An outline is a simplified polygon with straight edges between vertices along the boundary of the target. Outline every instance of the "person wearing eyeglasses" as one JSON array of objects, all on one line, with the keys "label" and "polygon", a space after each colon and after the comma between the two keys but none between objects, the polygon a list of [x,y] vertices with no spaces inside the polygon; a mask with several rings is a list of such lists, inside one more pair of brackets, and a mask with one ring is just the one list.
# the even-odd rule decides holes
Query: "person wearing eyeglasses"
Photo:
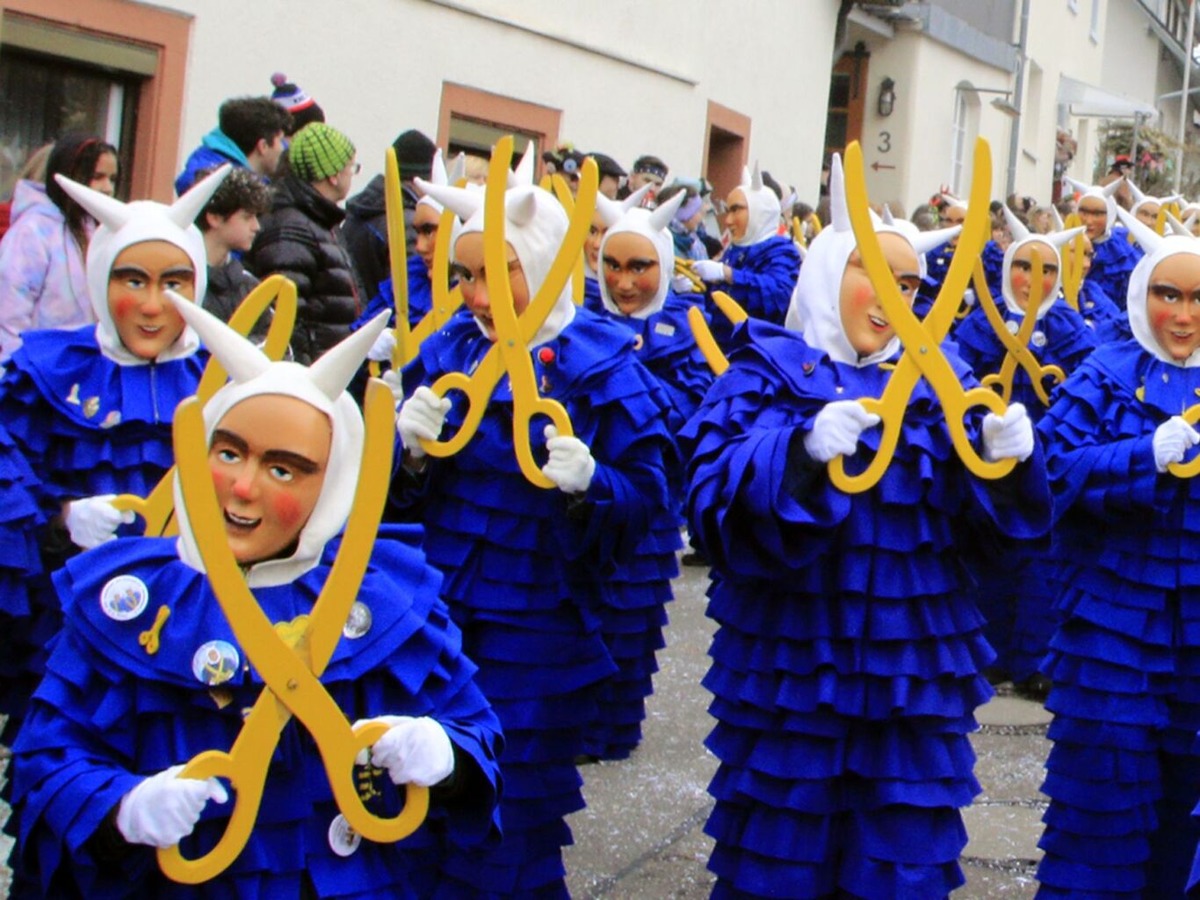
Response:
[{"label": "person wearing eyeglasses", "polygon": [[342,132],[324,123],[311,123],[293,136],[285,158],[285,172],[273,186],[273,208],[264,218],[247,259],[247,267],[262,279],[279,272],[297,284],[299,310],[290,348],[296,361],[306,365],[346,336],[361,310],[363,294],[353,262],[341,234],[341,224],[347,215],[341,204],[349,194],[354,176],[360,171],[353,142]]}]

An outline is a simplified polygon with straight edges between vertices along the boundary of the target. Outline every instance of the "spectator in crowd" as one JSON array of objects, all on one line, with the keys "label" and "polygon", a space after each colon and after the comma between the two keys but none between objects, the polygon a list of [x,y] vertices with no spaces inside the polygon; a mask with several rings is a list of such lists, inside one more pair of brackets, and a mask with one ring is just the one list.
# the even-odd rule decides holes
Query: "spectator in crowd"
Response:
[{"label": "spectator in crowd", "polygon": [[647,184],[653,185],[643,201],[644,206],[651,208],[657,203],[657,193],[664,183],[668,172],[668,167],[660,158],[650,155],[644,155],[637,158],[634,163],[630,175],[624,188],[617,196],[622,199]]},{"label": "spectator in crowd", "polygon": [[[247,169],[233,169],[197,217],[196,224],[203,236],[207,255],[208,289],[201,303],[204,308],[223,322],[227,322],[247,295],[260,281],[243,267],[240,256],[250,250],[260,229],[260,218],[271,210],[271,191]],[[271,313],[269,309],[260,318],[249,334],[252,339],[260,343],[264,340],[271,321]]]},{"label": "spectator in crowd", "polygon": [[354,174],[359,170],[355,146],[345,134],[324,123],[312,123],[297,133],[288,148],[285,174],[274,184],[273,210],[265,217],[246,263],[261,278],[279,272],[296,283],[298,294],[298,314],[291,346],[296,361],[307,365],[347,335],[360,311],[360,292],[351,258],[342,242],[340,226],[346,214],[340,204],[348,196]]},{"label": "spectator in crowd", "polygon": [[[378,174],[369,181],[365,188],[347,201],[343,234],[344,244],[351,257],[367,297],[375,297],[382,282],[390,276],[390,261],[387,235],[384,175]],[[413,232],[413,218],[419,194],[413,184],[414,177],[429,179],[436,146],[423,132],[413,129],[401,133],[392,144],[399,166],[404,212],[407,257],[411,257],[415,251],[415,236]]]},{"label": "spectator in crowd", "polygon": [[41,183],[30,180],[19,181],[14,196],[11,227],[0,244],[0,361],[6,361],[21,343],[20,334],[29,328],[72,328],[96,321],[88,295],[84,263],[95,220],[54,180],[57,173],[113,197],[118,173],[117,149],[94,136],[68,135],[58,140],[48,155],[46,174]]},{"label": "spectator in crowd", "polygon": [[285,133],[289,137],[311,122],[325,122],[325,113],[318,103],[305,91],[297,85],[288,81],[287,76],[279,71],[272,75],[271,80],[274,89],[270,98],[290,115],[290,126]]},{"label": "spectator in crowd", "polygon": [[599,177],[598,191],[609,199],[616,199],[621,188],[627,176],[627,172],[610,156],[596,152],[587,153],[597,164]]},{"label": "spectator in crowd", "polygon": [[199,147],[191,153],[175,182],[176,193],[182,195],[197,179],[197,172],[227,163],[249,169],[266,181],[274,177],[285,150],[285,136],[292,122],[287,111],[268,97],[242,97],[227,99],[218,110],[218,126],[204,136]]}]

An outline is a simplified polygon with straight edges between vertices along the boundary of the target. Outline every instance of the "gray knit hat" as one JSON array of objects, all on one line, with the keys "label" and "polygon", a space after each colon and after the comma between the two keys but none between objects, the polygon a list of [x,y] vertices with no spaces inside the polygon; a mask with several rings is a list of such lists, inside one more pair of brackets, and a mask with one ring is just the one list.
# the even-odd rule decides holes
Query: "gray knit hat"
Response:
[{"label": "gray knit hat", "polygon": [[325,123],[314,122],[305,126],[292,137],[288,149],[288,163],[297,177],[306,182],[314,183],[336,175],[354,158],[356,151],[355,146],[346,135]]}]

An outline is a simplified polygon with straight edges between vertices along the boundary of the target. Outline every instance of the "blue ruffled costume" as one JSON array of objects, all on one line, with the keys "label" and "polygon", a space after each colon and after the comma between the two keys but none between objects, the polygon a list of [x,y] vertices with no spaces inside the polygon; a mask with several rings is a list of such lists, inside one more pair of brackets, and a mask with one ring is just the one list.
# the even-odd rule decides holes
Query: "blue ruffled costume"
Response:
[{"label": "blue ruffled costume", "polygon": [[1133,337],[1126,313],[1118,307],[1098,284],[1085,280],[1081,286],[1079,296],[1080,312],[1089,326],[1094,330],[1097,345],[1128,340]]},{"label": "blue ruffled costume", "polygon": [[[372,624],[365,634],[341,638],[321,681],[350,720],[384,714],[431,715],[445,727],[456,750],[456,776],[473,790],[457,795],[435,786],[427,822],[399,845],[379,845],[365,840],[347,857],[332,852],[328,831],[337,812],[316,745],[299,722],[289,721],[270,760],[262,806],[247,847],[226,872],[196,887],[173,883],[160,874],[152,847],[125,844],[106,817],[140,780],[210,749],[229,749],[241,729],[243,710],[253,705],[264,687],[254,666],[249,665],[205,577],[177,559],[174,539],[130,539],[108,543],[73,560],[55,578],[68,616],[15,752],[15,793],[21,815],[24,858],[48,897],[299,898],[306,882],[314,897],[361,898],[431,896],[446,834],[461,842],[496,837],[498,723],[473,681],[474,667],[461,653],[461,636],[438,597],[440,577],[421,557],[416,528],[382,530],[357,599],[372,611]],[[289,585],[254,590],[256,599],[271,622],[287,622],[309,611],[327,577],[338,543],[333,541],[318,566]],[[122,622],[105,613],[106,586],[117,575],[134,576],[144,585],[145,609]],[[220,837],[237,795],[226,804],[208,803],[194,834],[180,845],[186,858],[201,856]],[[233,648],[228,681],[215,685],[202,681],[193,659],[198,649],[217,639]],[[377,796],[369,801],[376,814],[395,815],[403,797],[384,774],[363,768]],[[157,653],[151,656],[138,640],[163,605],[170,609]]]},{"label": "blue ruffled costume", "polygon": [[[171,428],[174,411],[179,402],[195,393],[207,356],[202,350],[183,359],[140,365],[119,365],[101,354],[94,335],[96,326],[88,325],[75,330],[26,332],[21,350],[12,356],[0,385],[0,413],[11,435],[34,470],[42,475],[40,500],[48,517],[59,514],[61,502],[106,493],[131,493],[146,497],[173,463]],[[120,534],[139,534],[140,526],[125,526]]]},{"label": "blue ruffled costume", "polygon": [[[663,630],[667,621],[664,604],[673,598],[670,581],[679,574],[676,552],[682,547],[680,531],[683,496],[683,466],[671,474],[671,506],[656,516],[649,534],[638,547],[636,557],[627,563],[618,563],[602,587],[604,601],[598,608],[603,639],[619,671],[603,685],[599,698],[599,717],[585,735],[584,752],[602,760],[627,758],[641,740],[641,723],[645,717],[645,699],[653,692],[652,677],[657,670],[656,652],[664,647]],[[671,433],[677,432],[700,404],[714,377],[694,340],[686,317],[691,302],[669,292],[662,309],[643,319],[603,314],[634,332],[635,356],[657,380],[671,401]]]},{"label": "blue ruffled costume", "polygon": [[[31,580],[39,575],[42,568],[37,537],[44,520],[36,499],[40,489],[38,480],[5,429],[0,425],[0,544],[4,549],[0,562],[0,654],[0,712],[8,717],[0,741],[8,747],[24,719],[30,698],[44,667],[45,647],[52,637],[57,618],[32,615],[35,608],[31,602]],[[2,796],[7,797],[12,781],[8,779]]]},{"label": "blue ruffled costume", "polygon": [[[956,555],[964,526],[1031,538],[1049,527],[1050,499],[1039,451],[1005,480],[989,483],[969,475],[955,456],[936,397],[923,380],[918,384],[907,411],[895,459],[876,488],[851,496],[832,488],[824,469],[803,451],[803,436],[828,401],[879,396],[891,374],[884,366],[856,368],[834,362],[790,332],[752,320],[738,328],[728,370],[720,376],[681,437],[690,459],[689,519],[715,569],[708,613],[718,624],[704,685],[714,694],[710,710],[718,723],[705,743],[721,762],[709,789],[716,802],[705,829],[717,842],[708,866],[719,878],[713,896],[819,897],[841,892],[861,897],[943,897],[964,881],[957,862],[967,838],[958,810],[978,792],[968,734],[977,727],[972,712],[992,694],[979,672],[993,658]],[[863,433],[858,453],[868,460],[878,445],[879,429]],[[967,428],[977,446],[982,413],[972,413]],[[964,385],[975,384],[963,363],[949,356]]]},{"label": "blue ruffled costume", "polygon": [[[392,487],[398,503],[422,502],[429,561],[445,573],[444,595],[464,635],[464,649],[480,668],[478,680],[504,727],[506,742],[500,764],[506,789],[500,807],[506,838],[496,850],[459,853],[450,874],[462,895],[565,896],[561,848],[572,840],[564,816],[585,806],[574,759],[582,750],[582,730],[595,719],[597,684],[615,671],[600,635],[596,607],[603,600],[598,586],[617,560],[631,560],[668,499],[666,474],[673,463],[674,442],[668,431],[668,403],[655,379],[634,361],[629,330],[577,308],[574,320],[557,336],[531,353],[540,393],[561,402],[570,414],[576,436],[589,446],[597,467],[583,500],[532,486],[519,471],[512,440],[513,406],[507,378],[496,387],[477,433],[459,454],[443,459],[427,457],[427,471],[415,479],[401,468]],[[405,394],[449,371],[471,372],[492,345],[470,315],[460,315],[422,344],[419,356],[404,372]],[[453,395],[442,438],[455,434],[467,411],[462,395]],[[544,454],[543,418],[528,423],[535,454]]]},{"label": "blue ruffled costume", "polygon": [[1128,229],[1116,225],[1107,239],[1093,242],[1094,254],[1092,265],[1084,281],[1097,284],[1122,312],[1126,309],[1128,285],[1130,276],[1140,257],[1138,252],[1130,242]]},{"label": "blue ruffled costume", "polygon": [[1059,389],[1041,425],[1061,536],[1058,613],[1062,620],[1042,669],[1054,682],[1046,706],[1056,714],[1048,735],[1053,741],[1043,790],[1050,798],[1038,875],[1044,897],[1166,897],[1180,894],[1199,832],[1187,815],[1199,795],[1197,765],[1190,752],[1200,721],[1200,527],[1197,522],[1200,482],[1157,473],[1152,443],[1156,426],[1196,402],[1200,370],[1163,363],[1131,341],[1100,347]]},{"label": "blue ruffled costume", "polygon": [[[1047,568],[1054,564],[1047,545],[1004,542],[967,557],[977,579],[976,602],[988,622],[984,633],[997,654],[996,664],[1018,684],[1035,675],[1056,624],[1052,612],[1055,595],[1048,593]],[[1036,324],[1028,349],[1042,366],[1057,365],[1068,375],[1096,348],[1096,337],[1083,318],[1060,297]],[[975,310],[955,329],[954,336],[960,356],[979,378],[999,372],[1007,352],[980,308]],[[1021,402],[1036,425],[1047,408],[1038,397],[1025,370],[1018,365],[1014,376],[1011,402]],[[1001,316],[1014,327],[1019,327],[1023,318],[1002,306]],[[1051,393],[1054,383],[1049,377],[1042,382],[1047,393]]]},{"label": "blue ruffled costume", "polygon": [[[407,258],[407,270],[409,322],[414,328],[432,308],[432,288],[428,270],[420,256],[412,255]],[[380,283],[379,290],[370,300],[352,326],[352,330],[358,330],[385,310],[392,312],[389,324],[394,326],[394,317],[395,298],[393,282],[390,276]]]},{"label": "blue ruffled costume", "polygon": [[[17,502],[12,512],[24,522],[43,526],[59,515],[63,502],[99,494],[133,493],[146,497],[173,463],[171,424],[176,405],[195,392],[207,357],[203,352],[165,363],[121,366],[101,354],[95,338],[95,324],[72,330],[39,330],[24,333],[22,347],[11,357],[0,385],[0,418],[5,422],[13,443],[37,478],[27,485],[39,509],[36,524]],[[35,685],[42,675],[47,642],[60,626],[62,613],[47,574],[29,583],[28,621],[8,634],[15,647],[9,664],[21,666],[23,683]],[[42,527],[8,544],[16,561],[29,552],[28,541],[37,538],[47,570],[56,568],[78,549],[69,543],[64,529]],[[118,535],[140,534],[142,525],[121,525]],[[28,693],[18,700],[21,706],[28,701]]]},{"label": "blue ruffled costume", "polygon": [[[728,245],[720,260],[732,269],[732,282],[711,285],[713,290],[720,290],[730,295],[750,316],[779,324],[783,323],[798,279],[801,263],[799,252],[795,244],[789,237],[777,235],[747,246]],[[714,319],[715,336],[722,342],[729,331],[727,322],[715,307],[709,307]]]}]

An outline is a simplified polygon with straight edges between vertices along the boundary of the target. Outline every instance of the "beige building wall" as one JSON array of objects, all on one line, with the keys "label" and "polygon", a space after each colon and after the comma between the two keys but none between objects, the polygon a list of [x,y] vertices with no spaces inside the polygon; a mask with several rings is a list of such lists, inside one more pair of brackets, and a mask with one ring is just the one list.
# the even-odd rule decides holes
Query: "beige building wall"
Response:
[{"label": "beige building wall", "polygon": [[319,101],[329,120],[356,141],[366,177],[382,168],[384,150],[401,130],[414,126],[436,137],[444,82],[459,85],[562,111],[558,139],[572,141],[578,149],[605,151],[628,168],[636,156],[649,152],[662,157],[678,175],[698,176],[705,160],[709,100],[750,118],[748,155],[805,194],[817,192],[837,5],[836,0],[760,0],[752,13],[718,1],[659,0],[651,7],[636,0],[607,0],[602,4],[563,4],[554,0],[359,0],[336,4],[315,0],[163,0],[162,5],[194,15],[179,160],[215,125],[216,108],[226,96],[269,92],[271,72],[282,71]]},{"label": "beige building wall", "polygon": [[[874,202],[900,201],[909,217],[916,206],[926,202],[944,183],[966,194],[971,181],[974,138],[982,135],[990,144],[993,171],[991,195],[996,196],[1003,192],[1010,119],[990,105],[990,99],[1001,95],[966,93],[965,101],[974,107],[964,135],[966,149],[962,171],[956,175],[953,152],[955,144],[955,110],[960,88],[1010,89],[1009,74],[915,31],[897,29],[894,39],[881,39],[871,47],[868,99],[864,116],[862,140],[869,192]],[[881,82],[886,76],[896,81],[896,107],[889,117],[880,116],[877,100]]]}]

